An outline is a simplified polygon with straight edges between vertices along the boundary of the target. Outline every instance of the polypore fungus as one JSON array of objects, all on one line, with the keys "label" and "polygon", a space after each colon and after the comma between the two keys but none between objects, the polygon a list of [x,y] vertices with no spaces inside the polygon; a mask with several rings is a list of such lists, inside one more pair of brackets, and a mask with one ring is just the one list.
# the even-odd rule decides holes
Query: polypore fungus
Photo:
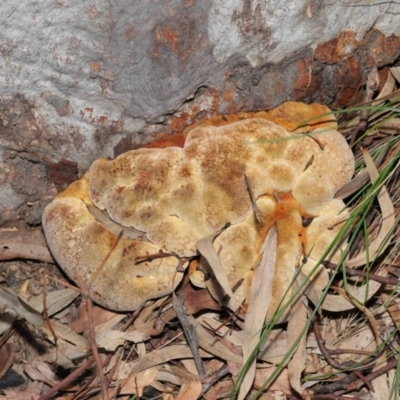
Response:
[{"label": "polypore fungus", "polygon": [[[246,303],[252,276],[260,261],[263,243],[269,229],[276,224],[278,233],[277,259],[273,283],[273,301],[268,312],[270,316],[276,311],[298,267],[302,264],[303,272],[309,273],[325,252],[347,217],[343,202],[334,198],[335,193],[350,180],[354,170],[354,158],[345,140],[336,130],[336,122],[326,107],[291,102],[269,112],[222,117],[204,121],[186,130],[184,148],[140,149],[127,152],[112,160],[98,159],[83,177],[57,196],[44,211],[43,225],[49,246],[55,258],[67,274],[75,281],[79,275],[90,288],[90,294],[96,302],[115,310],[133,310],[145,301],[169,294],[180,281],[185,264],[178,260],[198,256],[197,241],[226,227],[213,243],[218,254],[230,285],[238,287],[229,304],[233,308]],[[323,287],[327,281],[327,272],[320,266],[315,276],[318,287]],[[222,301],[224,293],[219,293],[211,278],[209,288],[213,296]],[[336,248],[326,257],[334,262],[340,255],[340,248]],[[198,284],[203,284],[200,271],[191,278]],[[114,248],[120,230],[124,235]]]}]

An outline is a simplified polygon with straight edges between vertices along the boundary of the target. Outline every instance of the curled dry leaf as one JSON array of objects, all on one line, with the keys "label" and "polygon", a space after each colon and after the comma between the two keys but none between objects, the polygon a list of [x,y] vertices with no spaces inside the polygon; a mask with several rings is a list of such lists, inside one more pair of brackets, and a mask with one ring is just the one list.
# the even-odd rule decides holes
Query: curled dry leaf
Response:
[{"label": "curled dry leaf", "polygon": [[[200,273],[192,277],[192,282],[203,287],[220,287],[211,293],[222,302],[227,294],[230,298],[228,306],[244,317],[248,305],[254,272],[260,262],[262,245],[270,228],[276,224],[278,233],[277,268],[272,280],[273,292],[267,318],[271,318],[281,303],[290,297],[289,287],[299,261],[308,255],[303,267],[307,274],[312,270],[341,227],[348,214],[342,201],[333,198],[334,194],[351,179],[354,169],[354,157],[344,138],[336,130],[336,122],[328,107],[290,102],[268,112],[224,116],[201,122],[186,130],[184,147],[154,148],[129,151],[112,160],[98,159],[83,177],[57,196],[44,211],[43,225],[48,243],[54,257],[69,276],[75,281],[77,270],[90,288],[90,295],[94,301],[114,310],[133,310],[146,301],[169,294],[181,280],[186,263],[179,265],[177,257],[185,259],[199,255],[196,243],[229,225],[213,242],[214,253],[218,253],[223,274],[206,282]],[[328,280],[327,273],[320,266],[315,284],[322,289]],[[340,247],[327,256],[335,263],[340,257]],[[127,235],[126,230],[142,232],[142,240]],[[308,227],[302,226],[302,220],[312,218],[312,222]],[[118,228],[123,232],[121,240],[116,244]],[[337,168],[326,168],[333,163]]]}]

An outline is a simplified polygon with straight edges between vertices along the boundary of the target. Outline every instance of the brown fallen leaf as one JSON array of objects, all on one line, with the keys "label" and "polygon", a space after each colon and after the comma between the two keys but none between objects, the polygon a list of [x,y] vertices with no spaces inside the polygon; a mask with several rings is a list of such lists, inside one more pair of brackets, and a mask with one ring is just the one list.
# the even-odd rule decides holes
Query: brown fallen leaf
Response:
[{"label": "brown fallen leaf", "polygon": [[201,396],[202,386],[201,382],[195,381],[188,384],[186,384],[182,385],[179,392],[177,397],[176,400],[185,400],[189,399],[194,400],[198,399]]},{"label": "brown fallen leaf", "polygon": [[[65,366],[69,368],[73,365],[71,361],[78,359],[80,359],[88,354],[89,350],[89,342],[82,336],[77,334],[73,331],[68,326],[63,324],[56,320],[52,319],[50,322],[53,331],[58,339],[57,343],[56,362],[61,365]],[[47,335],[47,339],[54,344],[54,338],[53,333],[45,323],[40,329]]]},{"label": "brown fallen leaf", "polygon": [[[265,322],[272,295],[272,281],[271,277],[274,276],[276,261],[277,237],[277,230],[274,225],[268,232],[262,250],[262,258],[260,264],[256,269],[251,288],[251,297],[246,315],[243,333],[243,343],[242,347],[243,355],[243,365],[247,362],[258,342]],[[241,385],[238,398],[243,400],[252,387],[256,371],[256,358],[254,358],[248,368],[245,376]]]},{"label": "brown fallen leaf", "polygon": [[[94,328],[101,324],[105,323],[114,317],[116,313],[102,308],[94,305],[92,312],[92,317]],[[77,333],[86,332],[89,328],[89,324],[87,318],[87,314],[83,313],[78,319],[74,321],[69,325],[72,330]]]},{"label": "brown fallen leaf", "polygon": [[[287,344],[289,349],[297,340],[299,336],[302,335],[300,340],[288,364],[288,374],[291,386],[295,391],[301,395],[303,391],[300,379],[305,368],[306,358],[306,345],[307,335],[301,333],[307,323],[308,315],[307,299],[303,294],[291,307],[288,325],[288,339]],[[298,283],[294,281],[294,290],[298,289]]]},{"label": "brown fallen leaf", "polygon": [[[75,298],[79,296],[79,291],[74,289],[66,288],[47,293],[46,297],[47,315],[50,316],[55,314],[69,305]],[[28,304],[40,313],[43,312],[43,296],[41,295],[39,296],[33,297],[27,301]]]},{"label": "brown fallen leaf", "polygon": [[30,323],[36,326],[42,326],[44,322],[43,316],[32,307],[23,299],[19,296],[11,289],[3,287],[0,287],[0,310],[2,314],[9,312],[9,313],[13,313],[29,322]]},{"label": "brown fallen leaf", "polygon": [[395,79],[399,82],[400,82],[400,69],[397,65],[396,67],[391,67],[389,68],[391,73]]},{"label": "brown fallen leaf", "polygon": [[38,400],[41,396],[39,388],[35,389],[37,390],[33,390],[25,391],[27,390],[21,391],[12,389],[8,389],[3,391],[5,395],[6,396],[0,396],[0,399],[9,400]]},{"label": "brown fallen leaf", "polygon": [[159,370],[157,376],[157,380],[165,382],[169,382],[180,386],[184,384],[187,384],[193,381],[201,381],[201,378],[196,374],[190,373],[185,369],[178,366],[173,365],[169,365]]},{"label": "brown fallen leaf", "polygon": [[151,338],[147,335],[137,331],[130,332],[126,332],[114,330],[109,330],[111,331],[101,333],[96,335],[96,343],[99,348],[103,348],[109,351],[115,351],[118,347],[123,345],[127,341],[135,343],[142,342]]},{"label": "brown fallen leaf", "polygon": [[140,398],[142,397],[144,388],[152,384],[156,378],[158,372],[158,368],[151,368],[140,372],[132,374],[122,386],[119,394],[131,394],[136,395]]},{"label": "brown fallen leaf", "polygon": [[[197,249],[201,254],[204,262],[200,261],[200,263],[205,270],[211,269],[210,273],[212,273],[216,282],[212,282],[211,279],[206,282],[208,288],[214,297],[220,301],[224,302],[226,296],[227,300],[226,303],[228,304],[235,300],[233,293],[228,281],[226,273],[222,266],[219,256],[215,250],[213,244],[214,240],[222,231],[222,230],[199,240],[196,244]],[[213,284],[216,283],[221,287],[224,299],[220,298],[221,294]],[[240,304],[236,304],[229,308],[235,309],[241,306]]]},{"label": "brown fallen leaf", "polygon": [[15,354],[13,348],[10,343],[5,343],[0,349],[0,379],[4,376],[13,363]]},{"label": "brown fallen leaf", "polygon": [[228,379],[230,380],[221,380],[218,382],[213,386],[203,395],[205,399],[206,400],[214,400],[218,398],[224,399],[228,399],[233,389],[233,384],[232,380]]},{"label": "brown fallen leaf", "polygon": [[[382,224],[378,236],[369,243],[367,253],[366,251],[347,261],[346,264],[349,267],[355,267],[367,264],[371,260],[372,260],[385,250],[389,245],[391,240],[386,240],[391,233],[395,224],[395,213],[393,205],[386,188],[383,184],[379,191],[378,200],[382,213]],[[367,169],[373,183],[378,179],[379,174],[370,155],[366,149],[362,149]]]},{"label": "brown fallen leaf", "polygon": [[196,330],[198,337],[200,347],[206,351],[222,359],[227,361],[231,361],[236,363],[240,363],[241,361],[240,357],[233,353],[222,344],[217,336],[213,336],[204,328],[200,324],[194,317],[188,316],[189,321],[193,325]]},{"label": "brown fallen leaf", "polygon": [[[284,367],[269,387],[267,391],[284,390],[291,390],[290,381],[289,382],[288,371]],[[255,376],[254,385],[255,388],[260,389],[264,384],[267,379],[275,372],[276,368],[277,367],[273,366],[268,368],[257,368]],[[232,375],[237,376],[240,371],[241,367],[239,364],[230,363],[229,369]]]},{"label": "brown fallen leaf", "polygon": [[207,289],[195,289],[190,282],[186,282],[182,288],[182,292],[185,299],[185,310],[187,315],[191,315],[203,310],[221,310],[221,307],[211,295]]},{"label": "brown fallen leaf", "polygon": [[390,94],[396,89],[396,84],[395,80],[394,75],[397,71],[391,71],[391,69],[389,69],[390,71],[387,75],[387,77],[385,83],[382,88],[379,94],[377,95],[376,100],[380,100],[373,103],[374,107],[375,106],[382,103],[381,99]]},{"label": "brown fallen leaf", "polygon": [[39,362],[34,365],[27,364],[24,368],[24,372],[33,380],[39,381],[43,382],[52,387],[61,380],[57,376],[45,362]]},{"label": "brown fallen leaf", "polygon": [[17,230],[13,231],[7,230],[0,230],[0,260],[8,260],[17,258],[38,260],[46,262],[55,263],[55,262],[49,251],[43,234],[41,230],[35,230],[27,231]]},{"label": "brown fallen leaf", "polygon": [[[158,349],[153,351],[132,364],[132,372],[139,372],[145,370],[154,366],[162,364],[167,362],[171,360],[177,360],[187,358],[193,358],[190,348],[186,345],[173,345]],[[201,358],[210,358],[214,356],[206,352],[201,349],[199,351]]]},{"label": "brown fallen leaf", "polygon": [[[335,194],[335,198],[340,199],[344,199],[355,193],[368,183],[370,176],[368,172],[367,168],[364,168],[349,182],[345,185]],[[389,149],[389,145],[386,145],[374,162],[377,169],[381,165],[385,158],[387,154]]]},{"label": "brown fallen leaf", "polygon": [[[382,283],[370,280],[369,283],[359,287],[350,288],[349,293],[350,296],[361,303],[363,303],[373,297],[380,288]],[[343,297],[338,295],[327,294],[321,305],[322,310],[338,312],[354,309],[354,305]],[[317,288],[313,285],[309,285],[305,293],[313,304],[318,304],[324,292]],[[298,278],[301,283],[308,278],[300,272]],[[379,276],[386,276],[387,272],[384,270],[378,273]]]}]

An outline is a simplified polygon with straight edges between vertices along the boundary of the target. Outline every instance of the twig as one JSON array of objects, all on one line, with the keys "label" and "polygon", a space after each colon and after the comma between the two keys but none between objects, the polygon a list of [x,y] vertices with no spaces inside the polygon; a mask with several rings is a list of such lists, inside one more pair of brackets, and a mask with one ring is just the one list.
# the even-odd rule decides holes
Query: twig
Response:
[{"label": "twig", "polygon": [[[357,276],[370,279],[371,280],[384,284],[392,285],[395,286],[399,285],[400,281],[398,278],[396,278],[386,277],[367,272],[356,269],[345,267],[344,269],[347,275],[352,276]],[[335,270],[337,266],[336,264],[331,263],[328,261],[324,261],[323,264],[326,267],[331,271]]]},{"label": "twig", "polygon": [[348,301],[350,302],[357,308],[362,312],[363,312],[370,323],[371,328],[374,334],[377,348],[381,345],[382,341],[381,341],[376,321],[371,311],[367,308],[363,306],[356,301],[350,296],[348,296],[348,295],[344,289],[332,286],[331,288],[338,292],[341,295]]},{"label": "twig", "polygon": [[110,249],[86,286],[77,270],[75,272],[75,276],[83,298],[86,302],[86,309],[88,320],[88,324],[89,332],[88,339],[91,349],[94,361],[95,361],[100,382],[101,388],[101,392],[103,400],[109,400],[108,389],[108,381],[103,372],[103,367],[96,343],[96,336],[92,318],[93,312],[93,304],[90,295],[90,289],[93,283],[100,273],[110,256],[117,246],[122,237],[123,231],[120,232]]},{"label": "twig", "polygon": [[[391,370],[392,369],[396,369],[398,365],[398,360],[394,359],[386,365],[380,368],[369,374],[365,377],[367,380],[371,381],[375,379],[381,375]],[[362,382],[358,381],[351,385],[347,388],[348,391],[357,390],[359,390],[364,384],[363,380]]]},{"label": "twig", "polygon": [[352,276],[354,276],[367,277],[368,279],[376,281],[380,283],[387,284],[395,286],[399,284],[399,282],[400,282],[398,278],[384,277],[359,270],[347,268],[345,268],[346,274]]},{"label": "twig", "polygon": [[[331,393],[335,391],[340,390],[347,392],[360,390],[363,385],[364,385],[364,381],[360,380],[356,380],[356,376],[352,373],[341,380],[324,386],[317,389],[313,392],[323,395],[321,396],[327,396],[327,393]],[[371,381],[375,379],[381,375],[391,370],[396,368],[398,364],[398,360],[394,359],[384,366],[365,376],[365,380]],[[319,397],[315,399],[330,399],[327,397]],[[314,400],[314,397],[311,398]]]},{"label": "twig", "polygon": [[329,351],[325,346],[319,326],[318,320],[314,317],[313,326],[313,331],[318,344],[319,350],[320,348],[321,353],[328,363],[334,368],[340,370],[347,370],[352,369],[356,366],[358,370],[362,369],[371,368],[370,362],[367,366],[358,367],[359,363],[352,361],[348,361],[342,364],[335,361],[331,356]]},{"label": "twig", "polygon": [[151,261],[162,258],[173,257],[180,258],[177,254],[173,252],[167,253],[160,250],[160,252],[159,253],[144,255],[146,256],[137,256],[135,259],[135,264],[138,264],[142,262]]},{"label": "twig", "polygon": [[88,295],[89,297],[89,292],[92,285],[95,280],[102,270],[107,261],[117,246],[122,237],[123,231],[121,230],[119,234],[108,252],[95,272],[92,276],[88,284]]}]

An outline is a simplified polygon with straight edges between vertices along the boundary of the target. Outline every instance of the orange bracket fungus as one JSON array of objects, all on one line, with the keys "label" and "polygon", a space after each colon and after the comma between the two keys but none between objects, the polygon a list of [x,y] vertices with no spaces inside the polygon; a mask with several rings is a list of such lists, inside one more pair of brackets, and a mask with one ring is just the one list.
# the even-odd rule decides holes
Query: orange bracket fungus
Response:
[{"label": "orange bracket fungus", "polygon": [[[210,270],[210,279],[205,280],[202,270],[191,271],[192,283],[208,288],[213,296],[241,314],[245,312],[253,276],[261,258],[264,241],[271,226],[277,226],[276,264],[272,282],[272,299],[268,312],[269,318],[277,310],[285,294],[290,295],[289,287],[297,268],[301,267],[303,273],[310,275],[349,215],[342,201],[334,198],[335,193],[351,180],[354,170],[353,154],[342,135],[336,131],[336,121],[326,106],[289,102],[271,111],[218,117],[203,121],[186,129],[184,147],[144,148],[127,152],[113,160],[103,159],[95,161],[84,176],[61,193],[46,207],[43,218],[43,226],[51,252],[64,271],[75,281],[78,273],[90,289],[90,294],[94,301],[114,310],[133,310],[147,300],[170,294],[181,280],[188,259],[199,255],[198,241],[208,237],[228,283],[231,296],[226,302],[226,296]],[[320,265],[313,274],[314,284],[321,289],[327,284],[328,274]],[[342,242],[325,258],[335,263],[340,259]],[[120,231],[123,237],[117,241]],[[204,268],[209,268],[203,259]]]}]

